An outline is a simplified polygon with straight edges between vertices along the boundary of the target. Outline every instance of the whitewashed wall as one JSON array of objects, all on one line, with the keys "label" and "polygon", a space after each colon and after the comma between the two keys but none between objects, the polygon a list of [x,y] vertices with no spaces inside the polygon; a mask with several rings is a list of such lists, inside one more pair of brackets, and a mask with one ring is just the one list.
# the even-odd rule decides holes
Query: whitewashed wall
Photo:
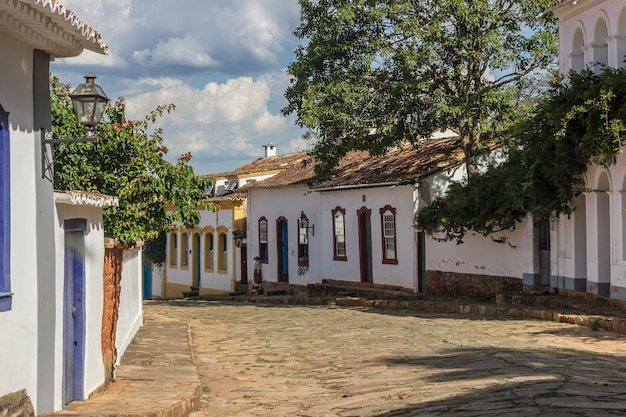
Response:
[{"label": "whitewashed wall", "polygon": [[[239,250],[235,248],[232,236],[233,228],[232,220],[233,218],[233,209],[222,209],[215,212],[208,210],[204,210],[200,211],[200,222],[195,228],[187,231],[188,235],[188,248],[192,250],[192,238],[194,231],[202,231],[200,248],[201,268],[201,288],[220,291],[232,291],[235,277],[235,265],[239,266]],[[166,279],[168,283],[178,284],[190,287],[192,283],[192,266],[193,254],[189,254],[189,269],[181,269],[180,252],[180,235],[180,231],[178,232],[179,240],[178,259],[176,268],[170,267],[169,258],[170,236],[167,234],[166,249],[167,257],[165,265],[166,271]],[[218,246],[217,237],[217,230],[220,226],[228,229],[227,239],[228,251],[228,270],[227,274],[217,273],[217,250]],[[215,273],[211,273],[205,272],[205,250],[204,227],[212,227],[214,230]]]},{"label": "whitewashed wall", "polygon": [[426,238],[426,269],[447,272],[521,278],[527,271],[527,258],[529,251],[532,252],[532,246],[529,247],[528,231],[525,222],[519,224],[515,231],[505,234],[508,238],[507,243],[496,243],[491,238],[469,233],[463,239],[463,243],[458,245],[456,241],[446,242],[439,242],[431,238]]},{"label": "whitewashed wall", "polygon": [[[0,377],[0,396],[23,389],[27,391],[37,412],[52,411],[54,343],[43,346],[37,337],[40,308],[43,315],[54,311],[54,306],[40,307],[38,301],[44,294],[38,294],[38,261],[47,262],[48,274],[45,278],[54,283],[53,210],[52,187],[45,184],[39,169],[39,158],[38,133],[33,132],[33,54],[31,49],[5,36],[0,36],[0,49],[3,53],[3,58],[0,62],[0,103],[9,114],[11,159],[11,192],[10,199],[11,221],[11,253],[10,262],[11,274],[12,310],[0,313],[0,368],[4,377]],[[47,364],[41,364],[46,368],[48,387],[44,385],[38,386],[38,358]],[[46,229],[38,230],[38,217],[49,223]],[[37,190],[43,188],[39,194]]]},{"label": "whitewashed wall", "polygon": [[125,351],[143,322],[142,315],[142,287],[143,275],[142,252],[141,248],[125,249],[123,255],[122,276],[121,281],[119,311],[117,325],[116,337],[117,363],[119,363]]},{"label": "whitewashed wall", "polygon": [[[259,218],[266,217],[268,224],[268,263],[261,266],[264,281],[278,282],[277,252],[277,231],[276,222],[279,217],[284,217],[288,223],[288,249],[289,283],[304,286],[308,284],[321,282],[326,260],[322,253],[322,246],[329,244],[326,240],[328,232],[321,223],[321,212],[320,201],[318,193],[310,193],[307,186],[298,185],[286,188],[273,189],[257,188],[248,191],[248,231],[247,235],[248,249],[248,280],[252,281],[254,264],[253,257],[258,256],[259,245],[258,224]],[[309,269],[299,268],[298,263],[298,218],[302,211],[306,214],[310,224],[315,226],[315,235],[309,234]]]},{"label": "whitewashed wall", "polygon": [[[392,187],[365,188],[353,190],[321,192],[322,208],[322,225],[324,233],[322,245],[323,273],[322,278],[360,282],[360,265],[358,219],[357,211],[364,207],[371,210],[372,275],[374,284],[392,285],[415,290],[415,265],[417,258],[413,227],[414,187],[410,185]],[[396,209],[396,245],[398,264],[383,264],[382,231],[380,209],[388,205]],[[345,210],[345,229],[347,261],[333,261],[333,219],[332,212],[338,205]]]}]

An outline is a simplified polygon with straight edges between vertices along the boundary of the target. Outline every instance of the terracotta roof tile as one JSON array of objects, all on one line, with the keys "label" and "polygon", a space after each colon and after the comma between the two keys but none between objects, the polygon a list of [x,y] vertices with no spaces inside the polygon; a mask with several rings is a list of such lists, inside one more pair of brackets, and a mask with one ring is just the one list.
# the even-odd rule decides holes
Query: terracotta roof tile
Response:
[{"label": "terracotta roof tile", "polygon": [[[322,190],[338,187],[387,185],[392,184],[416,182],[420,179],[463,162],[464,156],[460,140],[456,137],[450,138],[434,139],[422,141],[418,149],[407,143],[402,147],[389,150],[386,155],[378,157],[371,157],[366,151],[351,152],[343,158],[332,179],[318,184],[313,184],[314,171],[312,163],[306,166],[299,163],[266,180],[244,186],[241,190],[265,188],[280,188],[298,184],[309,184],[313,189]],[[485,149],[494,149],[497,145],[497,141],[484,142]]]},{"label": "terracotta roof tile", "polygon": [[299,152],[301,153],[296,153],[273,156],[266,157],[258,159],[243,165],[230,172],[226,172],[200,175],[200,177],[207,178],[232,177],[250,174],[268,172],[287,169],[297,164],[306,157],[306,152]]}]

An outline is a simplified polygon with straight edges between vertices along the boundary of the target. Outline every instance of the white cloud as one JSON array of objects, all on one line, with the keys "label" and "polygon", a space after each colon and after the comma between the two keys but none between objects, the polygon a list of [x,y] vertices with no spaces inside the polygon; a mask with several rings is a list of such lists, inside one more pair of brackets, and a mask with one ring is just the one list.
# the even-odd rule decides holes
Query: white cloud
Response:
[{"label": "white cloud", "polygon": [[128,118],[141,118],[160,104],[174,103],[178,108],[158,122],[173,160],[182,153],[190,151],[194,154],[193,163],[198,172],[216,172],[229,170],[263,155],[262,145],[272,141],[279,146],[279,154],[304,149],[306,142],[300,139],[301,129],[293,125],[292,118],[284,118],[279,111],[285,104],[284,91],[289,83],[283,68],[290,61],[297,41],[291,34],[299,21],[299,6],[297,0],[236,0],[222,1],[188,0],[175,4],[168,0],[59,0],[82,20],[100,32],[111,49],[108,57],[86,51],[78,58],[56,60],[51,69],[64,83],[78,84],[86,71],[94,71],[98,76],[98,82],[111,98],[126,97]]},{"label": "white cloud", "polygon": [[186,34],[183,38],[175,37],[167,39],[163,41],[159,41],[153,50],[144,49],[133,53],[134,60],[141,64],[148,65],[168,65],[189,66],[201,68],[215,68],[219,66],[219,61],[214,60],[210,55],[203,50],[203,45],[190,34]]}]

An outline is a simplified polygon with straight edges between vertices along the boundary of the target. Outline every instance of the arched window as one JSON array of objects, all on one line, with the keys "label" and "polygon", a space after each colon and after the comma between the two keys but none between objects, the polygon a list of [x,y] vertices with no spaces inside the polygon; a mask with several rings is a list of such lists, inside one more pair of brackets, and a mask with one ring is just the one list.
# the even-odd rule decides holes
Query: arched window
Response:
[{"label": "arched window", "polygon": [[227,233],[227,229],[223,227],[219,227],[217,235],[218,245],[218,272],[224,274],[228,272],[228,250]]},{"label": "arched window", "polygon": [[345,236],[345,209],[338,206],[332,211],[333,223],[333,260],[338,261],[347,261],[346,247]]},{"label": "arched window", "polygon": [[205,272],[214,272],[214,232],[212,228],[207,228],[204,233],[204,237],[205,241],[204,243],[205,253],[204,251],[205,257]]},{"label": "arched window", "polygon": [[186,231],[182,231],[184,232],[181,232],[180,243],[180,251],[181,265],[181,269],[188,269],[189,265],[189,260],[188,239],[188,235]]},{"label": "arched window", "polygon": [[584,35],[582,29],[578,28],[575,33],[572,46],[572,51],[570,56],[571,64],[571,69],[574,71],[579,72],[585,69],[585,57],[584,50],[585,46]]},{"label": "arched window", "polygon": [[604,67],[608,66],[608,27],[605,19],[601,18],[596,23],[594,31],[593,49],[594,71],[598,74]]},{"label": "arched window", "polygon": [[626,65],[626,7],[623,7],[620,13],[616,30],[616,42],[617,68],[624,68]]},{"label": "arched window", "polygon": [[169,265],[172,269],[177,267],[178,252],[178,237],[177,232],[170,232],[169,237]]},{"label": "arched window", "polygon": [[396,226],[395,221],[396,213],[396,209],[388,205],[380,209],[382,233],[382,242],[383,264],[398,264],[396,247],[397,249],[396,240]]},{"label": "arched window", "polygon": [[268,225],[266,217],[260,217],[258,225],[258,229],[259,237],[258,235],[259,245],[259,254],[260,262],[264,263],[268,263]]}]

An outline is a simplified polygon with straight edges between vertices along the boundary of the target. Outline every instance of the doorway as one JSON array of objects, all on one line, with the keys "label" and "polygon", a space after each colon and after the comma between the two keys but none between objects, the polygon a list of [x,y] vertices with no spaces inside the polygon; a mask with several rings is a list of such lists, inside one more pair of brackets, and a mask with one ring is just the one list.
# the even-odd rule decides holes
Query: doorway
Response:
[{"label": "doorway", "polygon": [[63,339],[63,404],[65,405],[72,401],[84,399],[83,387],[84,383],[85,335],[85,311],[84,307],[85,287],[85,255],[84,232],[86,228],[86,219],[71,219],[64,222],[65,236],[64,278]]},{"label": "doorway", "polygon": [[361,282],[366,283],[373,283],[372,268],[372,256],[371,233],[371,210],[363,206],[358,212],[359,248]]},{"label": "doorway", "polygon": [[192,238],[192,282],[191,287],[199,289],[201,284],[200,251],[200,237],[199,233],[193,233]]},{"label": "doorway", "polygon": [[289,268],[288,261],[289,257],[288,254],[288,226],[287,221],[284,217],[280,217],[277,221],[277,260],[278,282],[289,282],[289,278],[288,274]]},{"label": "doorway", "polygon": [[241,273],[240,278],[240,283],[243,285],[247,285],[248,283],[247,264],[247,246],[246,244],[242,244],[240,248],[240,269]]}]

